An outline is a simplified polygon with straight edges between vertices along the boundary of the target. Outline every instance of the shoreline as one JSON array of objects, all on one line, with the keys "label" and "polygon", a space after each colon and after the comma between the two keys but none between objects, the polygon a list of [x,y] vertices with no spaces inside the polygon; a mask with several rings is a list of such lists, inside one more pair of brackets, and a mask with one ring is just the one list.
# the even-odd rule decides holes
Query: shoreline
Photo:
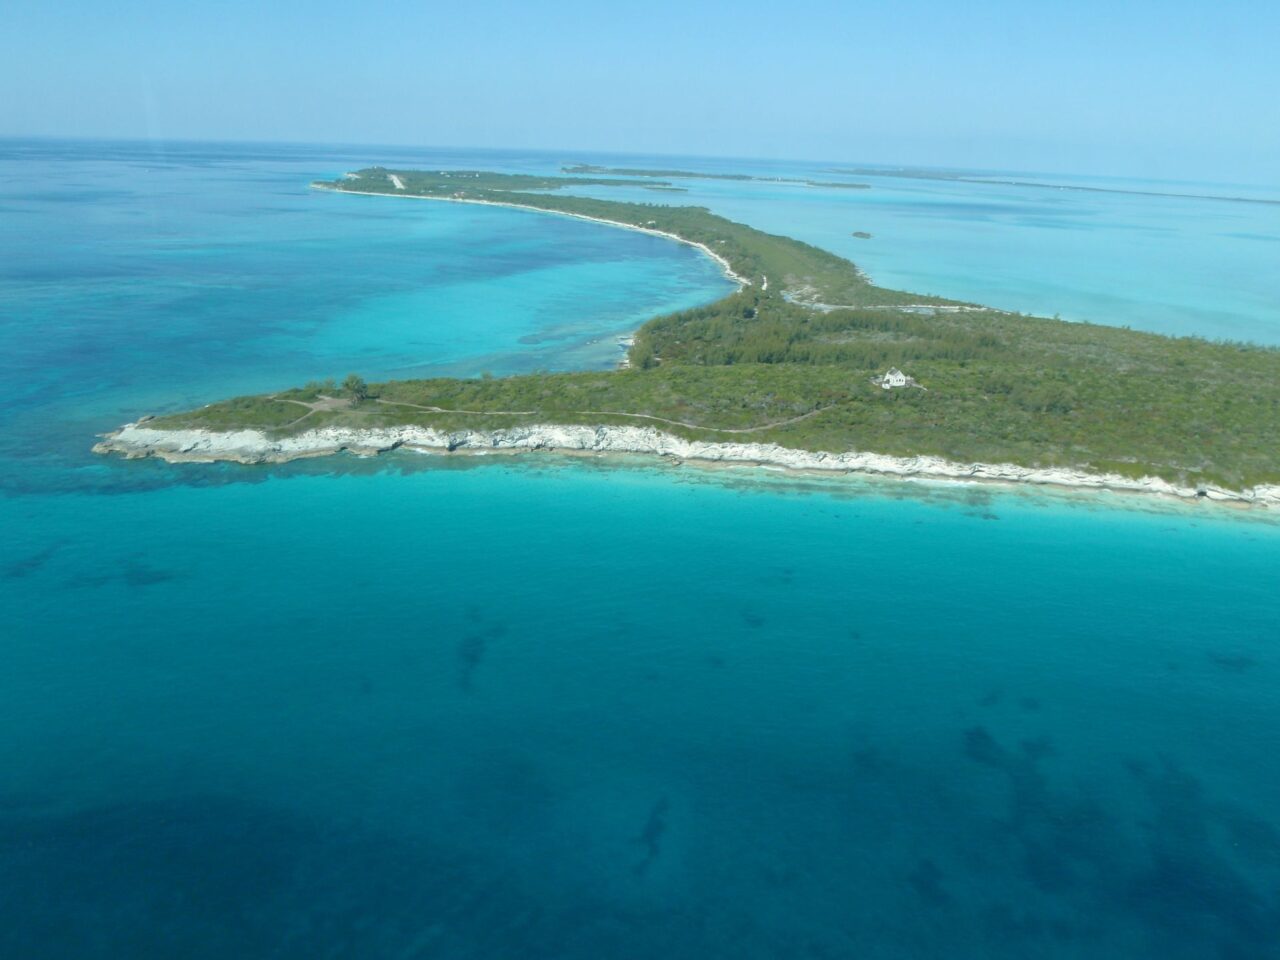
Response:
[{"label": "shoreline", "polygon": [[828,475],[857,475],[956,483],[992,483],[1140,494],[1188,501],[1205,500],[1228,505],[1280,509],[1280,484],[1233,490],[1213,485],[1186,487],[1155,477],[1134,478],[1067,468],[1031,468],[1013,464],[961,463],[931,456],[901,457],[854,451],[842,453],[816,452],[767,444],[690,441],[651,427],[536,424],[491,430],[444,430],[415,426],[369,429],[326,427],[275,440],[259,430],[217,431],[152,429],[143,421],[126,424],[93,446],[94,454],[120,455],[128,459],[157,458],[169,462],[269,464],[347,453],[367,457],[398,449],[434,454],[475,455],[542,451],[573,455],[649,455],[680,463],[728,465]]},{"label": "shoreline", "polygon": [[719,265],[724,276],[740,288],[754,285],[751,281],[735,273],[727,260],[704,244],[690,240],[669,232],[608,219],[524,204],[467,198],[443,197],[404,193],[391,193],[345,189],[327,185],[319,181],[313,181],[309,188],[329,192],[380,197],[390,197],[509,208],[572,218],[611,226],[665,238],[700,250]]}]

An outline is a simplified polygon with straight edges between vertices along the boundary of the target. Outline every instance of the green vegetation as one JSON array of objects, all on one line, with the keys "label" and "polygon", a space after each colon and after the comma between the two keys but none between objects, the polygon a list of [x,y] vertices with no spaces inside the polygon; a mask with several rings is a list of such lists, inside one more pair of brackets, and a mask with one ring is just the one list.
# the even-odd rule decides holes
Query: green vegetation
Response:
[{"label": "green vegetation", "polygon": [[[359,171],[357,179],[320,184],[328,189],[504,203],[599,219],[667,233],[706,247],[729,263],[734,273],[761,287],[768,278],[769,293],[761,298],[760,309],[766,310],[788,298],[820,303],[861,306],[956,305],[957,301],[890,290],[872,285],[851,263],[833,254],[791,238],[768,234],[711,213],[703,207],[620,202],[562,195],[548,192],[532,193],[532,180],[540,191],[592,181],[464,171],[441,172],[389,170],[377,167]],[[402,191],[393,184],[392,174],[405,185]]]},{"label": "green vegetation", "polygon": [[[647,424],[694,439],[769,442],[808,450],[865,450],[900,456],[928,454],[960,461],[1004,462],[1153,475],[1184,483],[1213,482],[1236,488],[1280,480],[1280,350],[1022,316],[885,290],[869,283],[851,263],[798,241],[763,233],[693,207],[664,207],[505,191],[492,184],[467,198],[508,202],[660,229],[713,249],[753,283],[712,304],[653,319],[639,330],[630,353],[631,369],[614,372],[549,373],[496,379],[395,381],[344,392],[355,404],[323,401],[340,395],[332,383],[314,384],[268,398],[243,398],[155,421],[159,426],[255,427],[284,433],[329,424],[387,425],[413,423],[448,429],[534,423]],[[928,389],[880,389],[870,379],[891,366],[900,367]],[[439,190],[439,175],[398,173],[412,190]]]},{"label": "green vegetation", "polygon": [[268,397],[238,397],[230,400],[208,405],[175,417],[156,417],[153,422],[158,425],[182,427],[215,431],[233,430],[248,427],[271,430],[287,428],[306,411],[294,404]]},{"label": "green vegetation", "polygon": [[[382,192],[403,192],[447,196],[454,192],[471,193],[488,190],[516,191],[527,190],[555,190],[567,186],[673,186],[668,183],[646,179],[634,179],[544,176],[465,170],[443,171],[404,171],[373,167],[356,172],[356,177],[339,181],[337,185],[354,190],[372,190]],[[399,191],[389,177],[393,174],[399,176],[405,184],[405,191]]]},{"label": "green vegetation", "polygon": [[353,373],[347,376],[342,385],[344,394],[345,392],[353,401],[360,401],[368,398],[369,394],[369,389],[365,380],[357,374]]}]

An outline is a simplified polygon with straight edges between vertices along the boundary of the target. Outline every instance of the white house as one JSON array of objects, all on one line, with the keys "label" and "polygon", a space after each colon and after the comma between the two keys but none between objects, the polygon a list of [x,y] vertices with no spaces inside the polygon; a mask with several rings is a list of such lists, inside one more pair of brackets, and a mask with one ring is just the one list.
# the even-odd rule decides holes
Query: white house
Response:
[{"label": "white house", "polygon": [[880,384],[882,388],[887,390],[896,387],[904,387],[908,385],[911,380],[901,371],[896,367],[890,369],[880,380]]}]

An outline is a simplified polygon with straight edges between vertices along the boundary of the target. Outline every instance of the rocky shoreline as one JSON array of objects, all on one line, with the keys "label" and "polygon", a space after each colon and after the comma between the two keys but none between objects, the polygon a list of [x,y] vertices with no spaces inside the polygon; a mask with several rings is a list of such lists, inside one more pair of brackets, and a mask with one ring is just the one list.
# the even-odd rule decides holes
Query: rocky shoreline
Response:
[{"label": "rocky shoreline", "polygon": [[676,460],[771,467],[805,472],[850,473],[957,482],[998,482],[1157,495],[1280,509],[1280,485],[1262,485],[1241,491],[1211,485],[1183,486],[1155,477],[1135,478],[1063,468],[1032,468],[1012,464],[960,463],[935,457],[896,457],[864,452],[826,453],[787,448],[774,444],[692,441],[649,427],[538,424],[491,430],[442,430],[412,425],[375,429],[327,427],[275,439],[258,430],[216,431],[153,428],[141,420],[107,434],[92,448],[95,453],[137,458],[154,457],[170,462],[204,462],[227,461],[249,464],[279,463],[346,452],[368,457],[399,448],[424,452],[475,454],[541,450],[571,453],[652,455]]}]

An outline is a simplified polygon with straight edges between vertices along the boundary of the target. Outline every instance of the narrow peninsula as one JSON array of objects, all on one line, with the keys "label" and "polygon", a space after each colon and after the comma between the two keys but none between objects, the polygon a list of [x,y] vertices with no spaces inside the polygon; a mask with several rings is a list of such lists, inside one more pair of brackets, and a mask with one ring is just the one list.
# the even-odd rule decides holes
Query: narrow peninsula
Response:
[{"label": "narrow peninsula", "polygon": [[274,462],[347,450],[364,454],[402,447],[430,451],[552,450],[647,453],[679,458],[947,479],[985,479],[1150,492],[1280,506],[1280,349],[1173,337],[1093,324],[1033,317],[877,286],[852,263],[828,251],[726,219],[700,207],[626,202],[571,195],[565,188],[658,186],[649,174],[683,175],[681,171],[570,170],[631,177],[541,177],[472,171],[411,171],[373,167],[312,186],[338,192],[509,206],[583,218],[662,235],[697,247],[718,261],[738,289],[715,303],[651,319],[636,332],[624,364],[617,371],[542,373],[501,378],[404,380],[370,384],[356,377],[215,403],[190,412],[145,418],[106,435],[94,450],[133,457]]}]

